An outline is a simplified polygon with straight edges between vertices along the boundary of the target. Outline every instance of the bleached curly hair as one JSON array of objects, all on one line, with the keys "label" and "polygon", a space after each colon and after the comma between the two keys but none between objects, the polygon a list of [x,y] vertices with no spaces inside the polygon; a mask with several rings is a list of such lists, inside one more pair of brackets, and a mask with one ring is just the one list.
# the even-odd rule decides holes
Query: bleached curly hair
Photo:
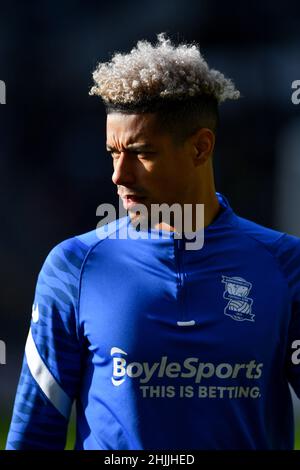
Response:
[{"label": "bleached curly hair", "polygon": [[157,44],[153,45],[145,40],[138,41],[137,45],[127,54],[115,53],[110,62],[99,63],[93,74],[95,85],[90,89],[90,94],[100,96],[105,103],[116,104],[126,107],[126,105],[143,103],[155,100],[182,100],[205,95],[213,98],[219,103],[229,99],[238,99],[241,95],[231,80],[225,77],[221,72],[209,68],[207,63],[201,54],[199,48],[196,44],[182,44],[175,47],[163,32],[157,35]]}]

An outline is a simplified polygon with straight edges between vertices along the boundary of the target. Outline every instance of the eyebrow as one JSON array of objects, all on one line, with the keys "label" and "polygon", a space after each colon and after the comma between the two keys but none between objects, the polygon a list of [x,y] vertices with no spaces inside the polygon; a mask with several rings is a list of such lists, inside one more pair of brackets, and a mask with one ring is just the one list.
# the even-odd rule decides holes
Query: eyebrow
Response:
[{"label": "eyebrow", "polygon": [[[144,150],[152,148],[153,147],[149,144],[135,143],[137,144],[129,144],[125,147],[123,147],[127,150],[133,150],[135,151],[140,150]],[[107,150],[109,151],[116,150],[116,148],[112,146],[108,145],[107,146]]]}]

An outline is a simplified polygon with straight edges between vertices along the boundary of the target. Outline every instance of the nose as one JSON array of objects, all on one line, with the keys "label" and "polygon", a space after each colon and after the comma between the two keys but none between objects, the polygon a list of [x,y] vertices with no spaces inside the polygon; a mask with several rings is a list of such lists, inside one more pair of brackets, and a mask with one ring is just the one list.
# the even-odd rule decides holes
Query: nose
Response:
[{"label": "nose", "polygon": [[126,186],[133,184],[135,181],[134,167],[134,162],[131,160],[129,155],[124,152],[121,152],[119,158],[114,161],[114,171],[112,176],[112,180],[115,185],[121,185]]}]

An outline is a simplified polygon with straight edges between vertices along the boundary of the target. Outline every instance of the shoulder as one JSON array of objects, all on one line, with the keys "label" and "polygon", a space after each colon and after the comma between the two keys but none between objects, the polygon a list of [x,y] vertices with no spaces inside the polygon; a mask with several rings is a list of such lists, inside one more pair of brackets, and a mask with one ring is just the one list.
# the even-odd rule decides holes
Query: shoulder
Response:
[{"label": "shoulder", "polygon": [[285,234],[282,232],[272,229],[271,229],[247,219],[237,216],[236,218],[237,224],[237,228],[240,232],[246,236],[255,240],[263,245],[267,248],[270,248],[276,244]]},{"label": "shoulder", "polygon": [[300,238],[289,234],[268,228],[246,219],[237,216],[237,228],[240,234],[243,234],[255,241],[268,251],[276,260],[279,266],[289,283],[294,285],[300,292]]},{"label": "shoulder", "polygon": [[123,217],[112,222],[101,226],[96,229],[90,231],[64,240],[52,248],[47,257],[43,266],[44,270],[50,267],[66,275],[68,273],[76,274],[81,268],[89,254],[98,244],[111,237],[117,232],[127,227],[128,217]]},{"label": "shoulder", "polygon": [[268,249],[278,255],[283,254],[283,252],[293,250],[300,251],[300,238],[277,230],[272,229],[256,223],[247,219],[237,216],[237,227],[240,232],[249,237],[255,240],[263,245]]}]

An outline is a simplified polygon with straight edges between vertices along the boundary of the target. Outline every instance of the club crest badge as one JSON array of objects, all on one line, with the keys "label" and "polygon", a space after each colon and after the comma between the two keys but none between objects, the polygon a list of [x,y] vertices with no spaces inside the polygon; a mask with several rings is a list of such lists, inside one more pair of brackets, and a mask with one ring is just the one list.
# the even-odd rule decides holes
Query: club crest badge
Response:
[{"label": "club crest badge", "polygon": [[223,313],[228,316],[237,321],[249,321],[254,322],[255,315],[252,313],[252,309],[253,299],[248,296],[253,284],[240,277],[229,277],[222,275],[222,281],[225,285],[225,290],[223,296],[224,299],[228,301]]}]

